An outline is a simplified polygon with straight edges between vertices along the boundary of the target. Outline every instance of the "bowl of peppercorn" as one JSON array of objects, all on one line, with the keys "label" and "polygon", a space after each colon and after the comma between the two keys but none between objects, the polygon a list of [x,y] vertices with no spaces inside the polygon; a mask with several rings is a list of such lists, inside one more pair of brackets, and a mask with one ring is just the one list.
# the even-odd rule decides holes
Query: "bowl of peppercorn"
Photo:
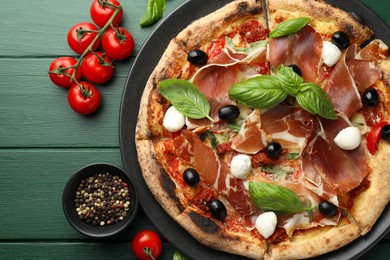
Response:
[{"label": "bowl of peppercorn", "polygon": [[65,186],[62,200],[64,213],[68,221],[76,230],[85,235],[94,238],[107,238],[115,235],[126,229],[135,217],[138,207],[138,201],[137,192],[134,184],[129,175],[121,169],[114,165],[106,163],[95,163],[86,166],[77,171],[68,181]]}]

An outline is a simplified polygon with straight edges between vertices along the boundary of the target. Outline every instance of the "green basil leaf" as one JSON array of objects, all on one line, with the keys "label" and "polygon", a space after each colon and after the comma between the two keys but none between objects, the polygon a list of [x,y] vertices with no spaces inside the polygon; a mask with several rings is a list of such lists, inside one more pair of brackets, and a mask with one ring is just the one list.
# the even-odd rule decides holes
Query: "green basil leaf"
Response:
[{"label": "green basil leaf", "polygon": [[256,77],[235,84],[229,89],[228,93],[230,97],[236,100],[241,103],[253,108],[257,108],[261,109],[274,107],[283,101],[288,95],[283,90],[279,81],[277,77],[273,75],[264,75]]},{"label": "green basil leaf", "polygon": [[173,255],[173,260],[190,260],[190,258],[182,253],[183,252],[177,251],[175,251]]},{"label": "green basil leaf", "polygon": [[301,107],[309,112],[319,115],[327,119],[335,120],[338,118],[330,101],[327,95],[323,89],[319,86],[314,83],[305,83],[300,86],[300,92],[296,95],[296,99],[298,103]]},{"label": "green basil leaf", "polygon": [[306,198],[306,205],[304,208],[303,204],[297,195],[291,190],[281,186],[275,184],[271,184],[258,182],[249,182],[249,188],[250,196],[255,206],[263,211],[272,211],[278,214],[295,214],[304,211],[308,211],[310,216],[310,211],[314,210]]},{"label": "green basil leaf", "polygon": [[185,80],[179,79],[168,79],[160,82],[159,89],[160,93],[179,111],[186,116],[190,118],[196,119],[207,118],[213,121],[213,120],[209,115],[211,107],[206,98],[195,85]]},{"label": "green basil leaf", "polygon": [[243,48],[236,47],[233,42],[231,38],[227,37],[225,37],[225,40],[229,47],[235,51],[247,54],[252,53],[259,49],[264,47],[269,43],[269,39],[265,40],[263,40],[251,43],[249,47]]},{"label": "green basil leaf", "polygon": [[299,158],[300,154],[301,153],[290,153],[286,155],[286,159],[289,160],[294,160]]},{"label": "green basil leaf", "polygon": [[148,4],[147,5],[146,10],[143,16],[140,20],[140,26],[144,27],[147,26],[151,25],[156,22],[163,17],[163,15],[166,5],[166,0],[149,0]]},{"label": "green basil leaf", "polygon": [[310,20],[311,19],[306,17],[302,17],[300,18],[295,18],[287,20],[284,21],[279,24],[269,33],[269,37],[272,38],[276,38],[289,35],[295,33],[299,31],[305,26],[307,25]]},{"label": "green basil leaf", "polygon": [[236,124],[233,122],[229,122],[229,125],[228,123],[227,127],[236,133],[240,132],[241,128],[241,125]]},{"label": "green basil leaf", "polygon": [[303,78],[293,71],[293,69],[289,67],[285,67],[284,65],[280,65],[277,69],[277,75],[283,89],[287,94],[292,96],[296,96],[299,91],[300,87],[300,85],[304,83],[304,82]]}]

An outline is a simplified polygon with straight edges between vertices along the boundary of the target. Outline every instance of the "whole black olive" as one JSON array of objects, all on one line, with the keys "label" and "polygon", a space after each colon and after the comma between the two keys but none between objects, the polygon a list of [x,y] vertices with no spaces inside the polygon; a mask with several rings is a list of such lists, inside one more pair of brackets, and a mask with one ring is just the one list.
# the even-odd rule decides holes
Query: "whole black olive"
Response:
[{"label": "whole black olive", "polygon": [[378,91],[374,88],[368,88],[363,92],[362,97],[362,103],[367,106],[371,106],[372,107],[377,105],[379,101],[379,95]]},{"label": "whole black olive", "polygon": [[217,219],[222,220],[227,217],[227,211],[225,206],[220,200],[216,199],[209,201],[208,205],[210,213]]},{"label": "whole black olive", "polygon": [[300,68],[298,68],[300,67],[294,64],[289,65],[288,67],[292,68],[295,73],[302,77],[302,73]]},{"label": "whole black olive", "polygon": [[282,147],[280,143],[276,142],[270,142],[272,143],[268,143],[265,149],[265,152],[267,156],[273,159],[275,159],[279,157],[282,151]]},{"label": "whole black olive", "polygon": [[232,120],[237,118],[240,114],[240,112],[237,106],[233,105],[228,105],[221,107],[218,111],[218,115],[220,119],[225,120]]},{"label": "whole black olive", "polygon": [[388,125],[383,126],[381,130],[381,138],[388,142],[390,142],[390,124],[386,124]]},{"label": "whole black olive", "polygon": [[335,216],[338,211],[337,207],[333,204],[327,201],[323,201],[319,203],[319,207],[318,208],[321,214],[326,217],[331,217]]},{"label": "whole black olive", "polygon": [[338,31],[334,33],[331,40],[334,45],[335,45],[340,49],[345,49],[349,47],[350,43],[349,37],[345,33],[341,31]]},{"label": "whole black olive", "polygon": [[192,50],[188,52],[187,61],[194,65],[202,65],[206,64],[208,60],[208,56],[204,51],[197,49],[196,50]]},{"label": "whole black olive", "polygon": [[191,168],[187,168],[183,173],[183,178],[186,183],[191,186],[194,186],[198,184],[200,180],[200,178],[199,174],[195,169]]}]

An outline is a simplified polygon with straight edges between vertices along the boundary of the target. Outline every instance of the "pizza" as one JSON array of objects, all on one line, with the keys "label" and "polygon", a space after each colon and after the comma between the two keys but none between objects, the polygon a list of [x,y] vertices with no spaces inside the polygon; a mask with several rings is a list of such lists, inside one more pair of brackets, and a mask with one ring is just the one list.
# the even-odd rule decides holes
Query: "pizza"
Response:
[{"label": "pizza", "polygon": [[379,39],[372,39],[373,32],[358,15],[341,10],[324,1],[306,0],[236,0],[186,26],[170,42],[147,82],[141,99],[135,138],[138,157],[144,179],[156,199],[170,216],[202,244],[218,250],[254,259],[290,259],[314,257],[340,248],[368,233],[390,201],[390,164],[388,159],[390,155],[390,61],[386,44]]}]

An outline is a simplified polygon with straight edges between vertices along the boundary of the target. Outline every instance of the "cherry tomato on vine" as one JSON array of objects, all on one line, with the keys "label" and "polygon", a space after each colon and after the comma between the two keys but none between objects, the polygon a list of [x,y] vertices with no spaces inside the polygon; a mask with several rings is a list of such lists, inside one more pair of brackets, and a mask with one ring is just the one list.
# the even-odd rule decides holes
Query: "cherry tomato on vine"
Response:
[{"label": "cherry tomato on vine", "polygon": [[98,90],[91,84],[87,82],[79,82],[79,84],[75,84],[69,89],[68,96],[68,101],[72,109],[76,112],[85,115],[90,114],[94,112],[98,109],[101,100],[101,96]]},{"label": "cherry tomato on vine", "polygon": [[[70,81],[70,77],[73,73],[74,72],[74,68],[68,68],[74,66],[77,62],[76,58],[70,57],[59,57],[52,62],[49,67],[49,76],[52,82],[58,86],[65,88],[69,88],[70,87],[75,83]],[[79,68],[76,72],[75,77],[75,81],[79,81],[82,75],[81,71]]]},{"label": "cherry tomato on vine", "polygon": [[[67,38],[68,43],[71,49],[77,53],[82,54],[89,46],[93,41],[97,35],[97,31],[98,29],[94,24],[87,22],[80,22],[71,27],[72,28],[68,31]],[[98,47],[100,43],[100,39],[98,39],[94,44],[92,47],[92,50],[96,50]]]},{"label": "cherry tomato on vine", "polygon": [[117,60],[123,60],[129,57],[132,53],[134,49],[134,40],[131,34],[124,27],[118,27],[114,29],[112,28],[108,29],[103,35],[102,40],[102,46],[106,54],[111,58]]},{"label": "cherry tomato on vine", "polygon": [[[110,6],[110,4],[116,6],[120,6],[120,2],[116,0],[94,0],[91,6],[90,10],[90,14],[93,21],[100,27],[104,27],[105,25],[112,16],[116,10],[115,7]],[[121,21],[123,16],[123,8],[122,8],[113,20],[112,23],[113,26],[117,26]]]},{"label": "cherry tomato on vine", "polygon": [[[144,260],[156,259],[161,253],[162,249],[162,243],[160,238],[157,233],[151,230],[143,230],[136,234],[134,238],[133,239],[132,245],[132,249],[134,253],[139,259]],[[149,257],[152,256],[153,258]]]},{"label": "cherry tomato on vine", "polygon": [[82,72],[85,78],[92,83],[101,84],[105,83],[113,77],[114,69],[112,65],[111,60],[108,56],[100,52],[92,52],[87,54],[82,62],[81,67]]}]

